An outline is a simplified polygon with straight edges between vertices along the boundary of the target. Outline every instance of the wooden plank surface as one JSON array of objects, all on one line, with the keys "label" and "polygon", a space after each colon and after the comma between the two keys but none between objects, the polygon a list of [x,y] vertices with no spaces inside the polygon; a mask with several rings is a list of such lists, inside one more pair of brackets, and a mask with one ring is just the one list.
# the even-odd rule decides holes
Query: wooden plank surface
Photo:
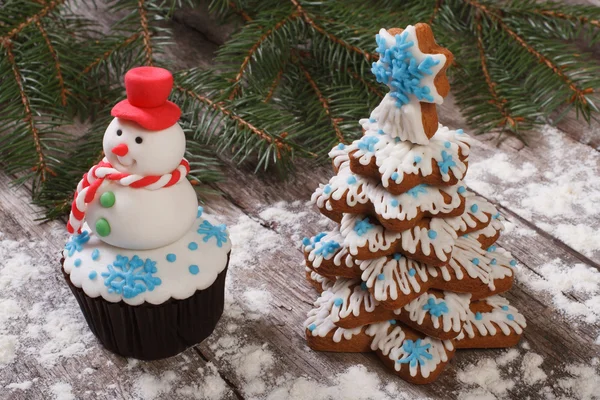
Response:
[{"label": "wooden plank surface", "polygon": [[[209,198],[207,209],[228,224],[235,245],[228,277],[226,311],[214,334],[202,344],[171,359],[155,362],[141,362],[123,359],[104,350],[89,333],[80,312],[58,270],[58,255],[66,237],[62,223],[39,224],[33,220],[39,211],[28,204],[28,190],[9,187],[10,176],[0,175],[0,349],[4,340],[14,342],[14,355],[0,353],[0,381],[0,399],[225,398],[458,398],[492,396],[499,398],[592,398],[600,392],[597,339],[600,334],[598,310],[593,308],[599,289],[579,290],[566,284],[555,290],[542,290],[544,282],[555,281],[553,263],[570,268],[580,264],[597,270],[600,262],[598,244],[566,240],[565,225],[580,225],[594,229],[600,228],[600,213],[585,208],[579,197],[596,194],[594,178],[600,176],[600,155],[581,138],[593,137],[594,128],[567,121],[559,125],[560,131],[541,130],[529,148],[509,139],[496,148],[493,135],[482,136],[473,148],[468,185],[497,205],[510,223],[499,243],[513,253],[521,264],[517,283],[506,297],[527,316],[528,326],[521,345],[513,351],[499,350],[459,351],[440,380],[430,386],[410,386],[386,370],[373,354],[332,354],[312,352],[304,343],[302,323],[317,295],[304,279],[299,239],[325,229],[329,224],[306,203],[315,187],[333,174],[328,167],[316,167],[301,161],[295,176],[284,183],[265,173],[256,176],[249,169],[224,162],[225,181],[215,186],[224,193],[223,198]],[[217,45],[219,34],[212,38],[176,24],[177,47],[168,56],[183,59],[182,66],[205,62]],[[552,208],[552,201],[539,210],[527,198],[537,190],[574,209],[572,214]],[[465,126],[450,98],[441,109],[440,121],[453,128]],[[576,159],[561,168],[562,153]],[[477,375],[494,378],[490,381],[476,381]],[[542,359],[539,369],[530,366]],[[476,366],[475,374],[463,373]]]}]

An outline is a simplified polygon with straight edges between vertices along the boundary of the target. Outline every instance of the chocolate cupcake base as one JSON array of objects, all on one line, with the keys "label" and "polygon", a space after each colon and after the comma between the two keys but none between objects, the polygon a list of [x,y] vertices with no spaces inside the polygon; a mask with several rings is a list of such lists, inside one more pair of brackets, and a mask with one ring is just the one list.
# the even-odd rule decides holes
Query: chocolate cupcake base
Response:
[{"label": "chocolate cupcake base", "polygon": [[68,274],[63,270],[64,277],[77,300],[91,330],[98,339],[108,350],[125,357],[131,357],[143,360],[155,360],[171,357],[201,342],[212,333],[223,312],[225,281],[227,270],[227,265],[211,286],[203,290],[197,290],[191,297],[181,300],[171,299],[159,305],[147,304],[132,306],[122,301],[115,303],[107,301],[101,297],[92,298],[86,295],[82,289],[73,285]]}]

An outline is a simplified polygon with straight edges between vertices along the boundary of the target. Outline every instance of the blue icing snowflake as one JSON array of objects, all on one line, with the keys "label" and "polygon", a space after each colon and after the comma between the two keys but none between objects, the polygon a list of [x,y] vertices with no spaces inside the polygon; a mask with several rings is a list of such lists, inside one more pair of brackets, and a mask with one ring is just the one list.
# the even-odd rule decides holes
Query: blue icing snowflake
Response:
[{"label": "blue icing snowflake", "polygon": [[445,151],[442,151],[441,155],[442,157],[442,161],[439,161],[438,164],[439,167],[441,172],[445,174],[448,174],[450,166],[451,167],[456,166],[456,164],[452,157],[453,156],[449,154]]},{"label": "blue icing snowflake", "polygon": [[83,249],[83,245],[90,240],[89,232],[84,231],[80,234],[76,234],[71,236],[70,240],[66,243],[65,248],[67,251],[69,257],[73,256],[76,251],[80,253]]},{"label": "blue icing snowflake", "polygon": [[340,244],[334,241],[325,241],[327,242],[322,242],[320,247],[319,248],[315,250],[315,254],[320,256],[327,257],[333,254],[339,247],[340,249]]},{"label": "blue icing snowflake", "polygon": [[358,235],[358,236],[362,236],[368,232],[370,230],[374,228],[374,225],[370,223],[368,218],[364,218],[363,220],[360,220],[355,223],[354,230]]},{"label": "blue icing snowflake", "polygon": [[438,304],[434,298],[429,298],[426,304],[422,307],[424,311],[429,311],[430,314],[437,317],[440,317],[441,315],[449,312],[449,310],[445,302],[441,300]]},{"label": "blue icing snowflake", "polygon": [[372,72],[379,83],[383,83],[389,86],[391,90],[389,94],[396,99],[396,106],[400,107],[410,102],[409,96],[415,96],[418,100],[423,101],[433,102],[434,98],[431,94],[431,88],[422,82],[423,78],[433,75],[432,68],[441,62],[438,60],[434,60],[431,56],[427,56],[419,63],[414,56],[413,51],[418,50],[413,40],[408,40],[408,32],[404,31],[403,33],[395,36],[395,44],[388,48],[387,40],[382,35],[376,35],[377,46],[376,50],[380,55],[380,59],[376,62],[372,64]]},{"label": "blue icing snowflake", "polygon": [[428,185],[424,184],[420,184],[407,191],[408,194],[415,198],[417,198],[419,194],[428,192],[427,191],[427,189],[426,189]]},{"label": "blue icing snowflake", "polygon": [[396,362],[403,364],[409,363],[410,367],[414,367],[417,366],[417,363],[422,366],[425,364],[426,360],[430,360],[433,359],[433,355],[429,354],[427,351],[431,346],[431,344],[426,344],[422,345],[422,340],[417,338],[416,342],[409,340],[405,340],[402,348],[406,354],[403,358]]},{"label": "blue icing snowflake", "polygon": [[375,150],[374,145],[379,142],[379,138],[372,136],[364,136],[358,143],[357,145],[358,149],[365,151],[372,152],[376,151]]},{"label": "blue icing snowflake", "polygon": [[108,271],[101,274],[104,278],[104,283],[110,293],[122,294],[124,298],[132,298],[146,291],[151,291],[163,282],[159,278],[152,275],[157,272],[156,262],[148,258],[144,261],[135,254],[130,260],[128,257],[117,255],[115,261],[107,266]]},{"label": "blue icing snowflake", "polygon": [[210,238],[214,237],[216,239],[218,247],[222,247],[223,244],[227,242],[226,224],[213,225],[205,219],[196,232],[204,236],[203,241],[208,242]]}]

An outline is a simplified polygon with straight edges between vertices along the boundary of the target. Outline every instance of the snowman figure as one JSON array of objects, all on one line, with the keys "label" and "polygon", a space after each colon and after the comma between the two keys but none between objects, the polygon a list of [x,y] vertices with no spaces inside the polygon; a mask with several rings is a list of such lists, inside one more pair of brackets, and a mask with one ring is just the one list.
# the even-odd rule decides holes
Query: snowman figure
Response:
[{"label": "snowman figure", "polygon": [[171,244],[183,236],[194,224],[198,207],[196,193],[186,177],[190,166],[183,157],[185,152],[185,135],[178,122],[181,112],[177,105],[167,100],[173,85],[173,78],[169,70],[153,67],[138,67],[127,72],[125,79],[127,98],[113,107],[111,114],[114,118],[105,132],[103,139],[104,160],[90,169],[78,185],[67,228],[70,233],[79,233],[86,224],[102,241],[121,248],[138,250],[153,249]]}]

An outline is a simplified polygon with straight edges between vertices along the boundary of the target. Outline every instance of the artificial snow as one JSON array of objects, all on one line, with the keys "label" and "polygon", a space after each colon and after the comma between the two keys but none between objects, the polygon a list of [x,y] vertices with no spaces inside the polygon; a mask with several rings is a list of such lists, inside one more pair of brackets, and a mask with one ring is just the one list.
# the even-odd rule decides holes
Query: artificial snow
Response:
[{"label": "artificial snow", "polygon": [[72,392],[72,387],[70,384],[62,382],[57,382],[50,387],[51,392],[54,400],[75,400],[76,398]]}]

